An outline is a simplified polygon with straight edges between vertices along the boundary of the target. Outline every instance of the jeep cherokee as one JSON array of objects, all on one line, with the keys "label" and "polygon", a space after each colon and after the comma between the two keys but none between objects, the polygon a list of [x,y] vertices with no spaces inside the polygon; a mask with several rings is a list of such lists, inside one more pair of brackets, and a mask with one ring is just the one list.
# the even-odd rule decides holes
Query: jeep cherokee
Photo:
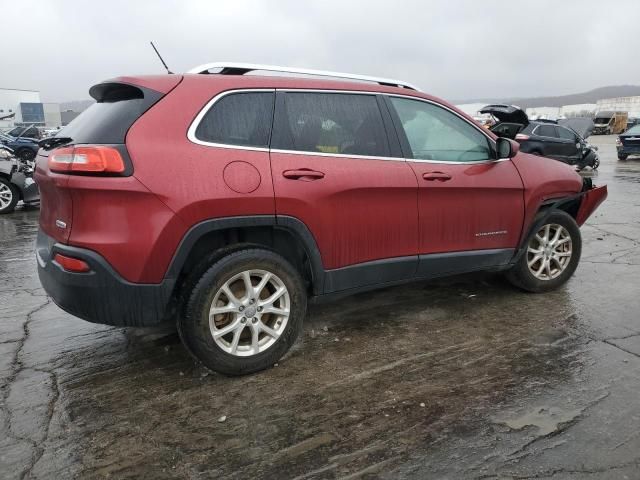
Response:
[{"label": "jeep cherokee", "polygon": [[[567,281],[577,267],[581,250],[580,226],[606,197],[606,186],[595,188],[563,163],[518,152],[518,143],[492,134],[451,105],[402,82],[343,74],[240,64],[208,64],[181,75],[121,77],[93,86],[89,92],[96,102],[57,135],[41,142],[36,174],[42,198],[37,254],[40,282],[57,305],[73,315],[97,323],[134,327],[175,320],[185,347],[208,368],[234,376],[267,368],[285,354],[300,333],[308,302],[386,286],[481,270],[504,271],[513,284],[532,293],[553,290]],[[262,70],[277,70],[286,75],[254,75]]]}]

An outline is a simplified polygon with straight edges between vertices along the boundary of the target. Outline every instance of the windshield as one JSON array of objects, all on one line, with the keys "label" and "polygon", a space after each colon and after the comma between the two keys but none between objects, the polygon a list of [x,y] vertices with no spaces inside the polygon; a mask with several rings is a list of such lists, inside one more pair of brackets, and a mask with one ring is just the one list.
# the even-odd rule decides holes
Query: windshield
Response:
[{"label": "windshield", "polygon": [[597,117],[594,121],[594,123],[599,124],[605,124],[610,122],[611,118],[612,117]]},{"label": "windshield", "polygon": [[640,133],[640,125],[635,125],[626,131],[625,134],[639,135]]},{"label": "windshield", "polygon": [[2,132],[0,132],[0,138],[4,140],[11,141],[15,140],[11,137]]}]

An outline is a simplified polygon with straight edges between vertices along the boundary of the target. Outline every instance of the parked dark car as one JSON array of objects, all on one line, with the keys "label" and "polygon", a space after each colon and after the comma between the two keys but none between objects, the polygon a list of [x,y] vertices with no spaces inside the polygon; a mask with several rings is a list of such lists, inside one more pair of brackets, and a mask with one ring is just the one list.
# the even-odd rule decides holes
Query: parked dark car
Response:
[{"label": "parked dark car", "polygon": [[640,125],[635,125],[625,132],[617,137],[616,142],[617,154],[619,160],[626,160],[631,155],[640,155]]},{"label": "parked dark car", "polygon": [[[42,140],[35,175],[43,198],[36,252],[40,280],[53,301],[69,313],[93,322],[132,327],[173,320],[188,351],[210,368],[233,376],[270,367],[290,348],[301,331],[308,301],[319,301],[366,290],[478,270],[502,270],[517,287],[537,293],[557,289],[569,279],[578,265],[581,249],[580,227],[607,195],[605,185],[597,188],[562,162],[520,153],[517,141],[498,138],[451,105],[399,81],[328,72],[313,72],[318,78],[299,78],[310,70],[239,64],[206,64],[186,74],[118,78],[91,87],[90,94],[97,101],[53,138]],[[285,72],[289,77],[242,75],[255,70]],[[327,76],[350,79],[341,81],[325,80]]]},{"label": "parked dark car", "polygon": [[34,161],[28,161],[22,160],[16,157],[12,149],[4,145],[0,145],[0,214],[10,213],[14,210],[17,203],[21,200],[27,205],[31,205],[39,203],[40,198],[38,188],[33,178],[34,166]]},{"label": "parked dark car", "polygon": [[[492,115],[499,120],[490,130],[496,135],[516,140],[520,145],[520,151],[536,155],[553,158],[581,168],[585,167],[586,149],[591,148],[585,140],[590,134],[593,129],[593,122],[589,119],[571,119],[564,121],[562,125],[552,120],[543,120],[531,121],[521,108],[511,105],[488,105],[479,112]],[[590,166],[597,168],[597,164],[592,161]]]},{"label": "parked dark car", "polygon": [[5,133],[15,138],[29,138],[35,140],[39,140],[42,136],[39,128],[34,125],[30,125],[26,126],[17,126]]},{"label": "parked dark car", "polygon": [[0,132],[0,143],[12,149],[17,157],[23,160],[33,160],[35,157],[39,148],[37,142],[29,138],[16,138]]}]

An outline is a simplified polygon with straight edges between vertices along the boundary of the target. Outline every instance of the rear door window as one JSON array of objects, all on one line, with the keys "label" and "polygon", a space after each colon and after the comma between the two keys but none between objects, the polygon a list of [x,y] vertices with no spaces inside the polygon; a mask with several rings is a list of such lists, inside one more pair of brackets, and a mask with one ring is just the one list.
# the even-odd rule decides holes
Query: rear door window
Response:
[{"label": "rear door window", "polygon": [[199,122],[195,131],[195,136],[197,140],[208,143],[260,148],[267,148],[269,144],[272,122],[275,95],[273,91],[266,92],[241,92],[228,94],[216,101]]},{"label": "rear door window", "polygon": [[553,138],[557,138],[556,135],[556,131],[554,126],[552,125],[541,125],[536,128],[536,129],[534,133],[538,136],[548,137]]},{"label": "rear door window", "polygon": [[375,95],[340,93],[306,92],[282,92],[280,98],[274,130],[272,145],[273,149],[300,151],[315,153],[389,157],[389,148],[385,128]]}]

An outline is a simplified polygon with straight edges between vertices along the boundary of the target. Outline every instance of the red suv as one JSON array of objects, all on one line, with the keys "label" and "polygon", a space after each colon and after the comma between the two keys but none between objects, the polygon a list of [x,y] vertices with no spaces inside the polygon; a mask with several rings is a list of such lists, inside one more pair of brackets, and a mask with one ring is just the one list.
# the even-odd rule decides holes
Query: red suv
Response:
[{"label": "red suv", "polygon": [[[575,272],[582,248],[579,227],[606,197],[606,186],[594,188],[568,166],[554,160],[518,153],[518,143],[496,137],[451,105],[398,81],[332,73],[238,64],[208,64],[183,75],[122,77],[93,86],[89,92],[97,102],[54,137],[41,142],[36,174],[42,197],[37,252],[40,282],[59,307],[87,321],[120,326],[147,326],[175,320],[186,348],[207,367],[226,374],[250,373],[271,366],[289,349],[300,332],[308,302],[406,282],[481,270],[503,270],[516,286],[532,292],[548,291],[562,285]],[[260,70],[278,70],[296,76],[245,75]]]}]

